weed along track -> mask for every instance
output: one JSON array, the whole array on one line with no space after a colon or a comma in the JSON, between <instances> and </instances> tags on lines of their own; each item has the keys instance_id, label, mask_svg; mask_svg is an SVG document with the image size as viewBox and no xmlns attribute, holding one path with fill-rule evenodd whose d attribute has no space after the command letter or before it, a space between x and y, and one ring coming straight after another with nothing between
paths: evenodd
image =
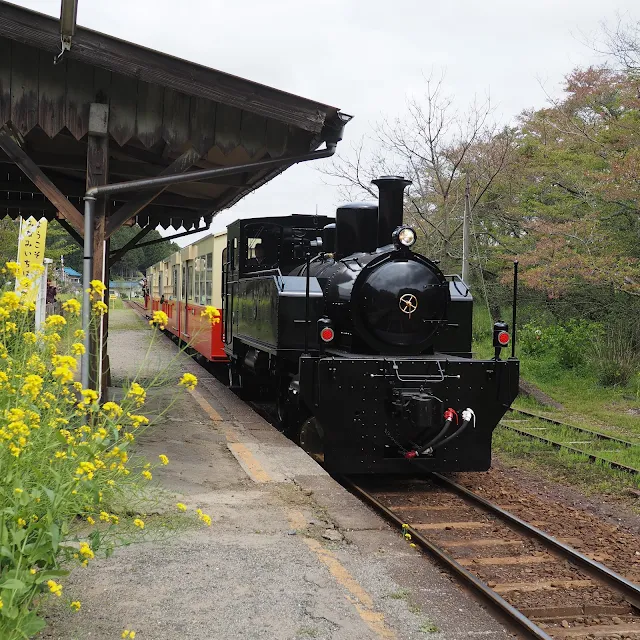
<instances>
[{"instance_id":1,"label":"weed along track","mask_svg":"<svg viewBox=\"0 0 640 640\"><path fill-rule=\"evenodd\" d=\"M633 475L640 474L640 469L633 465L639 450L640 443L635 443L584 427L559 421L548 417L522 410L511 408L509 415L514 417L504 417L500 423L501 427L515 433L547 444L557 449L563 449L572 453L587 457L591 462L596 462Z\"/></svg>"},{"instance_id":2,"label":"weed along track","mask_svg":"<svg viewBox=\"0 0 640 640\"><path fill-rule=\"evenodd\" d=\"M640 587L603 564L612 559L606 551L608 545L603 541L602 552L583 554L573 547L582 544L583 531L573 531L567 522L567 536L554 538L544 531L548 523L535 520L528 522L437 473L426 480L369 478L345 479L345 484L355 493L403 530L408 540L434 556L512 623L524 637L543 639L614 638L640 638Z\"/></svg>"}]
</instances>

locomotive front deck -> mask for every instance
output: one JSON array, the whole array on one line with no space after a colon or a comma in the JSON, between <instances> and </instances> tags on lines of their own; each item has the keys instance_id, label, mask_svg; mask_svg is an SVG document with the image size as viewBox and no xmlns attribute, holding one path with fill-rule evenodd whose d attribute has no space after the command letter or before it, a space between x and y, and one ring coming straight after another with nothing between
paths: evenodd
<instances>
[{"instance_id":1,"label":"locomotive front deck","mask_svg":"<svg viewBox=\"0 0 640 640\"><path fill-rule=\"evenodd\" d=\"M300 387L306 393L305 402L312 407L323 439L322 458L326 469L335 474L368 473L416 473L432 471L486 471L491 466L491 446L493 430L518 393L519 361L515 359L503 360L477 360L436 354L431 356L382 358L374 356L361 356L340 352L328 352L323 358L302 357ZM442 446L434 443L433 450L425 455L407 455L435 437L445 423L444 412L453 408L455 419ZM406 413L416 410L422 405L430 414L421 423ZM472 409L473 421L462 430L462 414L465 409Z\"/></svg>"}]
</instances>

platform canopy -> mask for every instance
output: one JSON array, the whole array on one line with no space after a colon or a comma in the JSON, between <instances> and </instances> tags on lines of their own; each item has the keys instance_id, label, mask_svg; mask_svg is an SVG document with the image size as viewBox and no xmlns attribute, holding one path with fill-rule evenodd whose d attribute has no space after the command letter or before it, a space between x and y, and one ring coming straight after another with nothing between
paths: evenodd
<instances>
[{"instance_id":1,"label":"platform canopy","mask_svg":"<svg viewBox=\"0 0 640 640\"><path fill-rule=\"evenodd\" d=\"M340 117L338 109L80 27L76 29L71 48L56 65L53 60L60 53L60 27L57 19L0 1L0 216L58 218L78 241L82 235L81 197L89 186L194 170L229 166L305 153L321 146L326 127ZM219 211L230 206L282 171L281 167L147 191L119 194L105 204L105 240L123 224L137 223L145 228L191 227L204 217L207 222ZM92 125L90 112L105 118L108 135L93 160L90 156ZM92 105L105 105L103 110L92 112Z\"/></svg>"}]
</instances>

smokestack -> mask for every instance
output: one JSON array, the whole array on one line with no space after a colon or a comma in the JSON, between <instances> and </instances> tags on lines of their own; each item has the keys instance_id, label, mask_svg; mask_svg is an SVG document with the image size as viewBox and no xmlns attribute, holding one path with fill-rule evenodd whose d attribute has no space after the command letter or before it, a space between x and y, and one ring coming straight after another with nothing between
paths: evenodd
<instances>
[{"instance_id":1,"label":"smokestack","mask_svg":"<svg viewBox=\"0 0 640 640\"><path fill-rule=\"evenodd\" d=\"M395 229L403 224L403 201L404 189L413 182L410 180L396 176L383 176L371 182L379 188L378 223L378 246L384 246L392 242L391 236Z\"/></svg>"}]
</instances>

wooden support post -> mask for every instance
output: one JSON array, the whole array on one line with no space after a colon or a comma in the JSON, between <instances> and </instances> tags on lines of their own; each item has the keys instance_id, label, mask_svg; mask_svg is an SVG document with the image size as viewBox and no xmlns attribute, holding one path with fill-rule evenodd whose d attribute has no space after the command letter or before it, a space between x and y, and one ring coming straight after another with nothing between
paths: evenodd
<instances>
[{"instance_id":1,"label":"wooden support post","mask_svg":"<svg viewBox=\"0 0 640 640\"><path fill-rule=\"evenodd\" d=\"M108 104L91 103L90 110L87 155L86 188L108 184L108 114ZM107 352L108 312L102 318L90 343L90 386L95 389L101 388L103 400L106 400L109 383L109 362ZM107 204L105 198L98 198L95 208L93 250L93 267L92 280L101 280L107 287L105 294L105 304L109 304L109 276L108 257L106 246L106 224Z\"/></svg>"}]
</instances>

